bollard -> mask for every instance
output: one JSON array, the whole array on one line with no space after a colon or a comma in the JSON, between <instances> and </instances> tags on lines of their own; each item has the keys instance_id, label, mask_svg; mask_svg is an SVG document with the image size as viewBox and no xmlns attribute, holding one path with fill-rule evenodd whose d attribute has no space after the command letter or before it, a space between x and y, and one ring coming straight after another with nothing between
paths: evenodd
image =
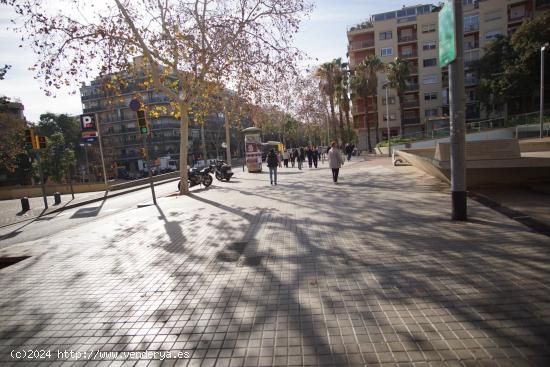
<instances>
[{"instance_id":1,"label":"bollard","mask_svg":"<svg viewBox=\"0 0 550 367\"><path fill-rule=\"evenodd\" d=\"M25 212L30 210L30 204L28 198L29 197L24 197L19 200L21 200L22 212Z\"/></svg>"},{"instance_id":2,"label":"bollard","mask_svg":"<svg viewBox=\"0 0 550 367\"><path fill-rule=\"evenodd\" d=\"M54 195L54 205L57 205L61 203L61 196L59 192L55 192Z\"/></svg>"}]
</instances>

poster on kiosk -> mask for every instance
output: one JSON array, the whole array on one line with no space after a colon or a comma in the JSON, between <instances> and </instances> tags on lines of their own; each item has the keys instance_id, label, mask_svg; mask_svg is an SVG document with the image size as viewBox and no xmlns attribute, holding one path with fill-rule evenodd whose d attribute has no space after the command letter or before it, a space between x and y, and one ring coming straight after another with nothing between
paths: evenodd
<instances>
[{"instance_id":1,"label":"poster on kiosk","mask_svg":"<svg viewBox=\"0 0 550 367\"><path fill-rule=\"evenodd\" d=\"M249 128L242 131L245 133L245 139L246 161L247 168L249 172L262 172L262 161L261 146L260 129L256 128Z\"/></svg>"}]
</instances>

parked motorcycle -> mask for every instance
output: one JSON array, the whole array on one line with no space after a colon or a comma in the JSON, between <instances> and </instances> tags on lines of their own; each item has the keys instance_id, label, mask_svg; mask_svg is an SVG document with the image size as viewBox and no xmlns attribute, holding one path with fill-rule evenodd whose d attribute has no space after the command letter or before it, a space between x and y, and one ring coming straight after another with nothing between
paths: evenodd
<instances>
[{"instance_id":1,"label":"parked motorcycle","mask_svg":"<svg viewBox=\"0 0 550 367\"><path fill-rule=\"evenodd\" d=\"M188 179L189 187L192 187L201 184L208 188L212 184L213 180L212 176L210 174L213 170L212 166L208 166L201 169L192 168L188 169ZM181 187L181 180L178 184L178 191Z\"/></svg>"},{"instance_id":2,"label":"parked motorcycle","mask_svg":"<svg viewBox=\"0 0 550 367\"><path fill-rule=\"evenodd\" d=\"M222 160L217 160L215 166L215 177L220 181L225 181L229 182L231 177L233 176L233 173L231 169L231 166L224 161Z\"/></svg>"}]
</instances>

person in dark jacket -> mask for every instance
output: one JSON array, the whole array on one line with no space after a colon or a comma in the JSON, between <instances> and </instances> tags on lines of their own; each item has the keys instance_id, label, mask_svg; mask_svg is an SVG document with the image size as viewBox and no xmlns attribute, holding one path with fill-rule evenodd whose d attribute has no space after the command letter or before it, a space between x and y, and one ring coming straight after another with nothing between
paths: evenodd
<instances>
[{"instance_id":1,"label":"person in dark jacket","mask_svg":"<svg viewBox=\"0 0 550 367\"><path fill-rule=\"evenodd\" d=\"M312 158L314 167L317 168L318 160L318 154L317 149L314 145L312 148Z\"/></svg>"},{"instance_id":2,"label":"person in dark jacket","mask_svg":"<svg viewBox=\"0 0 550 367\"><path fill-rule=\"evenodd\" d=\"M310 168L312 168L312 164L313 154L311 147L312 146L308 146L306 150L306 155L308 162L309 169Z\"/></svg>"},{"instance_id":3,"label":"person in dark jacket","mask_svg":"<svg viewBox=\"0 0 550 367\"><path fill-rule=\"evenodd\" d=\"M346 144L345 149L345 153L347 156L348 163L351 159L352 153L353 152L353 148L351 144Z\"/></svg>"},{"instance_id":4,"label":"person in dark jacket","mask_svg":"<svg viewBox=\"0 0 550 367\"><path fill-rule=\"evenodd\" d=\"M272 185L277 185L277 168L279 165L279 159L273 148L271 148L266 158L266 161L269 169L271 186Z\"/></svg>"},{"instance_id":5,"label":"person in dark jacket","mask_svg":"<svg viewBox=\"0 0 550 367\"><path fill-rule=\"evenodd\" d=\"M297 154L297 150L296 149L292 149L294 150L291 150L290 158L292 167L294 168L295 164L295 162Z\"/></svg>"},{"instance_id":6,"label":"person in dark jacket","mask_svg":"<svg viewBox=\"0 0 550 367\"><path fill-rule=\"evenodd\" d=\"M302 167L302 164L305 160L305 152L303 147L300 147L299 151L298 160L298 167L301 171Z\"/></svg>"}]
</instances>

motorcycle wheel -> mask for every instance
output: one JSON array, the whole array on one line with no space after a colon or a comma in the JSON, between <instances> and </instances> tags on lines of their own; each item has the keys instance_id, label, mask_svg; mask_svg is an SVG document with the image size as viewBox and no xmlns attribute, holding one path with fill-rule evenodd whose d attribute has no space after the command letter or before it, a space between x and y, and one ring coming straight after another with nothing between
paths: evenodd
<instances>
[{"instance_id":1,"label":"motorcycle wheel","mask_svg":"<svg viewBox=\"0 0 550 367\"><path fill-rule=\"evenodd\" d=\"M211 175L207 174L206 174L204 178L204 179L203 183L205 187L209 187L212 183L213 180Z\"/></svg>"},{"instance_id":2,"label":"motorcycle wheel","mask_svg":"<svg viewBox=\"0 0 550 367\"><path fill-rule=\"evenodd\" d=\"M179 181L178 184L178 191L182 190L181 189L181 181Z\"/></svg>"},{"instance_id":3,"label":"motorcycle wheel","mask_svg":"<svg viewBox=\"0 0 550 367\"><path fill-rule=\"evenodd\" d=\"M229 182L230 181L230 177L227 177L226 181Z\"/></svg>"},{"instance_id":4,"label":"motorcycle wheel","mask_svg":"<svg viewBox=\"0 0 550 367\"><path fill-rule=\"evenodd\" d=\"M216 180L217 178L219 181L223 181L223 180L222 176L218 173L215 173Z\"/></svg>"}]
</instances>

